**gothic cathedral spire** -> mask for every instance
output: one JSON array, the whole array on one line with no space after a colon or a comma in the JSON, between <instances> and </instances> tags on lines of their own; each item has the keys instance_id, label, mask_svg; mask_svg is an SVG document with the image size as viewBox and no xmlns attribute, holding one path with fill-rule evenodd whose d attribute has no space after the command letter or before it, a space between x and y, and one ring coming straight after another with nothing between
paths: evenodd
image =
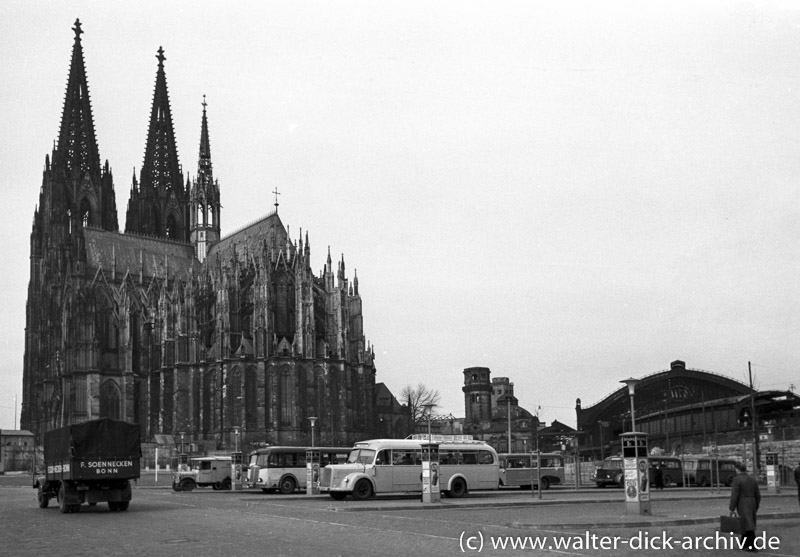
<instances>
[{"instance_id":1,"label":"gothic cathedral spire","mask_svg":"<svg viewBox=\"0 0 800 557\"><path fill-rule=\"evenodd\" d=\"M203 107L197 177L192 183L190 195L190 227L191 241L195 248L195 254L200 262L205 260L209 247L220 239L220 215L221 209L219 184L213 177L207 115L206 110L207 105L204 96L202 105Z\"/></svg>"},{"instance_id":2,"label":"gothic cathedral spire","mask_svg":"<svg viewBox=\"0 0 800 557\"><path fill-rule=\"evenodd\" d=\"M81 39L82 30L80 21L76 19L73 29L75 36L58 140L53 156L50 189L52 209L66 211L75 225L92 226L114 231L118 230L116 203L112 177L108 164L101 168L99 153L95 132Z\"/></svg>"},{"instance_id":3,"label":"gothic cathedral spire","mask_svg":"<svg viewBox=\"0 0 800 557\"><path fill-rule=\"evenodd\" d=\"M70 173L93 172L100 173L100 162L87 83L81 38L82 31L80 21L76 20L73 29L75 33L70 69L64 103L60 131L57 146L57 156L54 162L63 164Z\"/></svg>"},{"instance_id":4,"label":"gothic cathedral spire","mask_svg":"<svg viewBox=\"0 0 800 557\"><path fill-rule=\"evenodd\" d=\"M188 207L174 134L164 67L165 56L161 46L157 53L158 67L144 160L137 189L136 184L132 187L126 216L126 232L152 235L178 241L188 241Z\"/></svg>"}]
</instances>

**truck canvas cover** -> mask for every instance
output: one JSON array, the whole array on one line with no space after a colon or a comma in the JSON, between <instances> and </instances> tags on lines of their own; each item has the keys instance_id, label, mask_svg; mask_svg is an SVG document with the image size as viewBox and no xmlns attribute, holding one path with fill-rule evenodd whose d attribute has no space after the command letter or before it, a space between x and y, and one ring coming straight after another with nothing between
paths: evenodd
<instances>
[{"instance_id":1,"label":"truck canvas cover","mask_svg":"<svg viewBox=\"0 0 800 557\"><path fill-rule=\"evenodd\" d=\"M47 463L74 459L87 460L107 461L112 459L121 460L137 460L141 457L140 430L138 425L122 421L104 418L67 426L46 432L44 438L44 456Z\"/></svg>"}]
</instances>

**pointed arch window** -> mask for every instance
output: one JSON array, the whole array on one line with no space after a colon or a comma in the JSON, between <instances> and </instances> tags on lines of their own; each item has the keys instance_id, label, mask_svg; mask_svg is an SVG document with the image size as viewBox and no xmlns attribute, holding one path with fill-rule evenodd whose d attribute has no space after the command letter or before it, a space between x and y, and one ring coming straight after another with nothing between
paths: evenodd
<instances>
[{"instance_id":1,"label":"pointed arch window","mask_svg":"<svg viewBox=\"0 0 800 557\"><path fill-rule=\"evenodd\" d=\"M102 417L121 420L121 398L119 388L115 382L111 380L107 380L102 385L100 399L100 413Z\"/></svg>"},{"instance_id":2,"label":"pointed arch window","mask_svg":"<svg viewBox=\"0 0 800 557\"><path fill-rule=\"evenodd\" d=\"M80 205L80 217L83 227L88 226L91 222L91 204L87 198L83 198Z\"/></svg>"},{"instance_id":3,"label":"pointed arch window","mask_svg":"<svg viewBox=\"0 0 800 557\"><path fill-rule=\"evenodd\" d=\"M293 413L292 410L292 393L293 389L291 373L289 369L285 368L280 372L279 383L281 422L282 425L291 425Z\"/></svg>"},{"instance_id":4,"label":"pointed arch window","mask_svg":"<svg viewBox=\"0 0 800 557\"><path fill-rule=\"evenodd\" d=\"M174 215L170 214L167 218L166 225L165 234L167 238L172 239L177 239L178 229L176 221Z\"/></svg>"}]
</instances>

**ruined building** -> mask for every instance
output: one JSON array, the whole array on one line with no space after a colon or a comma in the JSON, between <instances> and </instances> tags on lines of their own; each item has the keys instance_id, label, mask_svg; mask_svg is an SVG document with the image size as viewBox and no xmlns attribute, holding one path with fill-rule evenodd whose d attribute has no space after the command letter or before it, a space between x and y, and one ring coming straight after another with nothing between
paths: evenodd
<instances>
[{"instance_id":1,"label":"ruined building","mask_svg":"<svg viewBox=\"0 0 800 557\"><path fill-rule=\"evenodd\" d=\"M357 276L347 279L344 256L333 261L328 247L327 263L317 276L310 267L311 245L307 232L292 240L276 210L227 236L221 236L221 187L213 173L206 102L202 104L200 144L196 173L190 178L181 168L172 124L163 50L158 49L155 87L142 167L131 182L124 234L119 229L113 177L108 161L101 165L84 63L80 22L76 20L74 43L58 138L51 154L45 157L39 201L33 217L26 324L21 427L32 431L39 443L45 430L103 416L140 423L146 441L158 434L184 434L185 440L230 448L239 434L243 443L303 444L310 442L310 416L317 417L317 440L325 444L344 444L376 434L374 350L365 341Z\"/></svg>"}]
</instances>

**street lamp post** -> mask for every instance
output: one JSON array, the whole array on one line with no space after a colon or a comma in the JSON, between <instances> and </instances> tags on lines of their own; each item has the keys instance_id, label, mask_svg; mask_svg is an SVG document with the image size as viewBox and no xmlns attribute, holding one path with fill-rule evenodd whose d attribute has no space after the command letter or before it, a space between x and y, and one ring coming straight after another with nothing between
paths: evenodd
<instances>
[{"instance_id":1,"label":"street lamp post","mask_svg":"<svg viewBox=\"0 0 800 557\"><path fill-rule=\"evenodd\" d=\"M604 432L605 428L609 427L610 423L606 421L599 421L600 431L601 453L601 460L605 460L604 451L605 445L604 436Z\"/></svg>"},{"instance_id":2,"label":"street lamp post","mask_svg":"<svg viewBox=\"0 0 800 557\"><path fill-rule=\"evenodd\" d=\"M431 414L432 408L436 406L436 404L430 403L420 405L426 410L427 419L428 439L429 443L431 439Z\"/></svg>"},{"instance_id":3,"label":"street lamp post","mask_svg":"<svg viewBox=\"0 0 800 557\"><path fill-rule=\"evenodd\" d=\"M508 447L508 451L509 453L513 452L512 445L512 439L511 416L511 397L509 394L506 398L507 410L507 425Z\"/></svg>"},{"instance_id":4,"label":"street lamp post","mask_svg":"<svg viewBox=\"0 0 800 557\"><path fill-rule=\"evenodd\" d=\"M634 397L635 392L635 388L639 380L632 378L620 381L620 382L627 385L630 399L631 409L631 418L632 424L631 431L636 431L635 420Z\"/></svg>"},{"instance_id":5,"label":"street lamp post","mask_svg":"<svg viewBox=\"0 0 800 557\"><path fill-rule=\"evenodd\" d=\"M315 437L314 433L315 423L318 418L316 417L308 417L309 422L310 420L311 430L311 448L315 447Z\"/></svg>"}]
</instances>

